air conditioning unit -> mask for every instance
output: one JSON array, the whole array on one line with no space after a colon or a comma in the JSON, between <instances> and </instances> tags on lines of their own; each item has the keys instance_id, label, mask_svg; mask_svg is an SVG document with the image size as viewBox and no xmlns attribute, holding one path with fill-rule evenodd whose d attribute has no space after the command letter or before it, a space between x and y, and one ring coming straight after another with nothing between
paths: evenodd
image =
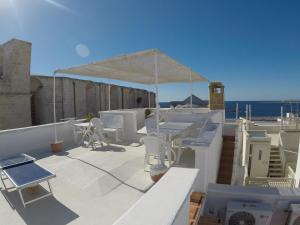
<instances>
[{"instance_id":1,"label":"air conditioning unit","mask_svg":"<svg viewBox=\"0 0 300 225\"><path fill-rule=\"evenodd\" d=\"M244 202L230 201L227 205L226 221L225 225L270 225L272 216L272 208L270 204L262 203L254 203Z\"/></svg>"},{"instance_id":2,"label":"air conditioning unit","mask_svg":"<svg viewBox=\"0 0 300 225\"><path fill-rule=\"evenodd\" d=\"M288 225L300 225L300 204L292 204L290 205L291 213L289 218L289 222Z\"/></svg>"}]
</instances>

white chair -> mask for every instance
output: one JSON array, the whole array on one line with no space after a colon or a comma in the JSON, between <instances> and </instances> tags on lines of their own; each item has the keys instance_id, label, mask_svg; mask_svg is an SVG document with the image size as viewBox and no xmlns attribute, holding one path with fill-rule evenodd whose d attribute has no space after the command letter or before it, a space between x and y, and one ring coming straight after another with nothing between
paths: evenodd
<instances>
[{"instance_id":1,"label":"white chair","mask_svg":"<svg viewBox=\"0 0 300 225\"><path fill-rule=\"evenodd\" d=\"M108 135L107 134L104 130L102 121L98 118L94 118L92 119L91 119L89 128L87 132L87 136L89 136L89 141L88 146L92 145L92 148L95 149L95 143L98 142L103 146L103 143L107 143L105 144L109 145Z\"/></svg>"},{"instance_id":2,"label":"white chair","mask_svg":"<svg viewBox=\"0 0 300 225\"><path fill-rule=\"evenodd\" d=\"M115 133L115 141L118 142L120 141L120 136L123 137L124 135L124 120L122 115L104 114L103 113L100 117L100 121L101 120L103 124L103 128L105 132L114 133Z\"/></svg>"},{"instance_id":3,"label":"white chair","mask_svg":"<svg viewBox=\"0 0 300 225\"><path fill-rule=\"evenodd\" d=\"M70 127L71 128L74 140L75 143L80 145L81 144L83 143L83 139L84 135L83 131L79 128L74 125L77 123L74 119L72 119L67 122L67 123ZM80 137L80 142L79 140Z\"/></svg>"},{"instance_id":4,"label":"white chair","mask_svg":"<svg viewBox=\"0 0 300 225\"><path fill-rule=\"evenodd\" d=\"M169 166L172 166L172 153L174 157L175 160L176 158L176 157L175 153L169 144L165 141L158 137L154 136L144 136L146 137L142 137L140 141L145 145L146 153L145 152L144 167L145 167L150 164L150 157L152 156L157 159L158 163L158 164L165 165L165 159L166 153L169 162Z\"/></svg>"},{"instance_id":5,"label":"white chair","mask_svg":"<svg viewBox=\"0 0 300 225\"><path fill-rule=\"evenodd\" d=\"M153 116L151 116L146 119L145 120L145 125L147 133L147 135L156 134L157 130L156 118Z\"/></svg>"}]
</instances>

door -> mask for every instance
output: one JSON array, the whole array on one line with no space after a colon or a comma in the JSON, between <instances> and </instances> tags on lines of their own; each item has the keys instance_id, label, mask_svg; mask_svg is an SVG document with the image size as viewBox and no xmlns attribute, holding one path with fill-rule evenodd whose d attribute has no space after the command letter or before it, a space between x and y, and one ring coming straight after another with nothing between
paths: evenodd
<instances>
[{"instance_id":1,"label":"door","mask_svg":"<svg viewBox=\"0 0 300 225\"><path fill-rule=\"evenodd\" d=\"M267 145L259 144L251 144L250 147L250 151L251 155L248 156L251 157L251 164L250 177L266 177L268 176L269 158L270 151Z\"/></svg>"}]
</instances>

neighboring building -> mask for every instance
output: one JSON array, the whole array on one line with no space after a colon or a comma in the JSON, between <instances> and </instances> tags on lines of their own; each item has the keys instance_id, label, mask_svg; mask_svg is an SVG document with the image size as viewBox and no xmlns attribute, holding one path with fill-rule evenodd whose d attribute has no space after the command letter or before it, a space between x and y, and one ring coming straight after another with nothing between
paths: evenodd
<instances>
[{"instance_id":1,"label":"neighboring building","mask_svg":"<svg viewBox=\"0 0 300 225\"><path fill-rule=\"evenodd\" d=\"M235 155L237 160L234 165L234 176L232 180L232 184L244 185L252 185L278 187L299 187L299 177L300 169L298 161L299 143L300 138L299 119L295 117L293 120L287 116L286 118L281 118L282 122L280 120L277 122L256 122L244 119L240 120L240 125L237 134L238 143L236 144Z\"/></svg>"},{"instance_id":2,"label":"neighboring building","mask_svg":"<svg viewBox=\"0 0 300 225\"><path fill-rule=\"evenodd\" d=\"M19 40L13 39L0 46L0 130L49 123L53 122L53 78L48 76L40 76L34 75L30 76L31 48L31 43ZM96 117L99 111L108 110L109 85L90 81L74 79L62 77L58 77L56 84L56 108L57 121L66 118L72 117L81 118L85 117L87 113L93 113ZM111 109L120 109L144 107L149 107L149 93L144 90L111 85L110 91L111 99ZM155 93L150 93L150 100L151 106L155 106Z\"/></svg>"}]
</instances>

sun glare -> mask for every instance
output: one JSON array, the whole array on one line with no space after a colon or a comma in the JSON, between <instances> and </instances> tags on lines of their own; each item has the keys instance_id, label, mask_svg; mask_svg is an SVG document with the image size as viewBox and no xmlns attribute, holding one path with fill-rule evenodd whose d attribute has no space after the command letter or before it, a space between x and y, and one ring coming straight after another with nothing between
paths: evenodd
<instances>
[{"instance_id":1,"label":"sun glare","mask_svg":"<svg viewBox=\"0 0 300 225\"><path fill-rule=\"evenodd\" d=\"M57 1L51 0L41 0L48 3L49 3L49 4L65 11L72 13L74 13L74 11L62 4Z\"/></svg>"}]
</instances>

